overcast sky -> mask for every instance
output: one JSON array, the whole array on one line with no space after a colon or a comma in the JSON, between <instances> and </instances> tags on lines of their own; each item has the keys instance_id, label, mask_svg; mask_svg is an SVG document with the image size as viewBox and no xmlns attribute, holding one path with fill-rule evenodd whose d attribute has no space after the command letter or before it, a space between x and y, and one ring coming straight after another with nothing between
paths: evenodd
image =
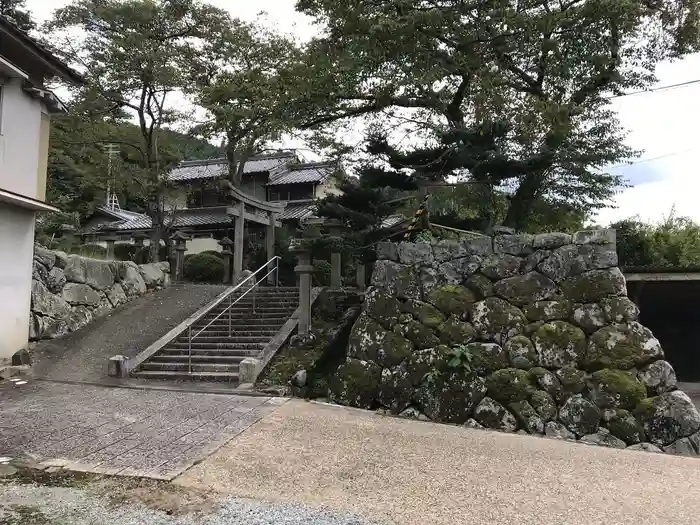
<instances>
[{"instance_id":1,"label":"overcast sky","mask_svg":"<svg viewBox=\"0 0 700 525\"><path fill-rule=\"evenodd\" d=\"M605 224L620 219L638 215L645 220L657 221L668 215L674 205L678 215L687 215L700 223L700 180L697 166L700 162L700 134L697 130L700 120L700 83L685 87L619 98L614 101L614 107L619 113L622 123L630 132L628 142L633 148L644 151L636 164L617 168L613 171L626 177L631 187L622 191L615 200L617 208L604 210L599 216L598 223ZM315 31L309 19L294 10L295 0L208 0L213 4L227 9L235 16L252 21L262 11L266 12L266 22L285 32L293 33L303 39L308 39ZM695 55L684 60L671 64L662 64L657 71L660 87L700 79L700 56ZM27 5L37 20L42 21L49 17L53 9L67 4L69 0L27 0Z\"/></svg>"}]
</instances>

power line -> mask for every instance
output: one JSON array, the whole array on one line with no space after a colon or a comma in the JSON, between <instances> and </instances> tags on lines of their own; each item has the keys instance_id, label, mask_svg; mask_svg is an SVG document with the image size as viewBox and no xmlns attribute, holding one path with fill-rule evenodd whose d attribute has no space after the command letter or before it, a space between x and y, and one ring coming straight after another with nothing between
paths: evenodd
<instances>
[{"instance_id":1,"label":"power line","mask_svg":"<svg viewBox=\"0 0 700 525\"><path fill-rule=\"evenodd\" d=\"M622 168L638 164L641 164L658 160L666 158L671 157L682 155L689 152L698 151L700 148L692 148L684 150L670 153L662 155L655 157L634 161L627 163L619 164L606 169L610 170L618 168Z\"/></svg>"},{"instance_id":2,"label":"power line","mask_svg":"<svg viewBox=\"0 0 700 525\"><path fill-rule=\"evenodd\" d=\"M647 94L657 92L684 87L695 84L700 83L700 79L696 79L694 80L652 88L633 92L625 93L618 95L613 95L605 98L612 99L643 94Z\"/></svg>"}]
</instances>

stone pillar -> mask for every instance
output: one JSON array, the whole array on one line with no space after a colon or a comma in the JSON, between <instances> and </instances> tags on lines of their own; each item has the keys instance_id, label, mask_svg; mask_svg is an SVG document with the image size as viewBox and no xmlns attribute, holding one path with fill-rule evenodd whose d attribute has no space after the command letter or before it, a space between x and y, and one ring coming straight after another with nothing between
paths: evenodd
<instances>
[{"instance_id":1,"label":"stone pillar","mask_svg":"<svg viewBox=\"0 0 700 525\"><path fill-rule=\"evenodd\" d=\"M360 291L364 291L366 288L366 265L358 260L356 268L356 277L357 285Z\"/></svg>"},{"instance_id":2,"label":"stone pillar","mask_svg":"<svg viewBox=\"0 0 700 525\"><path fill-rule=\"evenodd\" d=\"M268 216L269 222L266 233L266 241L267 261L271 260L275 255L275 225L276 217L274 213L268 211ZM279 276L272 272L267 278L268 285L272 286L280 284L276 280ZM274 265L269 265L266 273L270 271L274 268Z\"/></svg>"},{"instance_id":3,"label":"stone pillar","mask_svg":"<svg viewBox=\"0 0 700 525\"><path fill-rule=\"evenodd\" d=\"M106 260L114 260L115 256L115 242L117 241L117 237L114 235L105 238L106 244Z\"/></svg>"},{"instance_id":4,"label":"stone pillar","mask_svg":"<svg viewBox=\"0 0 700 525\"><path fill-rule=\"evenodd\" d=\"M184 269L184 258L186 250L186 242L190 237L180 231L177 231L172 238L176 244L175 248L176 252L175 263L175 267L172 273L173 279L175 281L182 281Z\"/></svg>"},{"instance_id":5,"label":"stone pillar","mask_svg":"<svg viewBox=\"0 0 700 525\"><path fill-rule=\"evenodd\" d=\"M313 271L313 267L311 264L311 251L297 239L293 239L290 245L290 251L296 254L298 259L298 264L295 268L295 271L298 276L299 284L299 302L300 314L298 328L298 334L303 335L308 334L310 328L311 318L311 275Z\"/></svg>"},{"instance_id":6,"label":"stone pillar","mask_svg":"<svg viewBox=\"0 0 700 525\"><path fill-rule=\"evenodd\" d=\"M244 246L245 224L245 202L239 202L237 206L239 214L235 219L235 226L233 250L233 285L237 284L240 280L243 269L243 254Z\"/></svg>"},{"instance_id":7,"label":"stone pillar","mask_svg":"<svg viewBox=\"0 0 700 525\"><path fill-rule=\"evenodd\" d=\"M331 254L331 289L337 289L342 287L342 257L340 252L335 250L339 248L334 248ZM347 231L347 227L337 220L326 220L324 224L332 237L339 238Z\"/></svg>"},{"instance_id":8,"label":"stone pillar","mask_svg":"<svg viewBox=\"0 0 700 525\"><path fill-rule=\"evenodd\" d=\"M228 237L224 237L218 244L222 246L223 249L222 252L224 268L223 284L231 284L232 278L232 253L231 248L234 244L232 240Z\"/></svg>"}]
</instances>

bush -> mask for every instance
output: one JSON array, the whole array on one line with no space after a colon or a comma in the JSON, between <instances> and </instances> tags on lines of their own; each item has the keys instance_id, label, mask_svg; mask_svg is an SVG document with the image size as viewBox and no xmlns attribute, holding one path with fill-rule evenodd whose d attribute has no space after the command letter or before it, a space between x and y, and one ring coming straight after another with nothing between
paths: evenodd
<instances>
[{"instance_id":1,"label":"bush","mask_svg":"<svg viewBox=\"0 0 700 525\"><path fill-rule=\"evenodd\" d=\"M220 259L223 259L223 253L215 250L206 250L202 252L199 253L201 254L205 254L212 255Z\"/></svg>"},{"instance_id":2,"label":"bush","mask_svg":"<svg viewBox=\"0 0 700 525\"><path fill-rule=\"evenodd\" d=\"M313 275L312 273L313 286L330 286L331 282L331 273L332 271L330 262L323 260L317 260L313 262Z\"/></svg>"},{"instance_id":3,"label":"bush","mask_svg":"<svg viewBox=\"0 0 700 525\"><path fill-rule=\"evenodd\" d=\"M210 283L222 283L224 274L224 266L223 262L220 258L210 254L204 253L200 253L189 256L185 258L184 267L183 271L185 279L193 282Z\"/></svg>"},{"instance_id":4,"label":"bush","mask_svg":"<svg viewBox=\"0 0 700 525\"><path fill-rule=\"evenodd\" d=\"M102 259L106 258L107 252L106 248L96 244L82 244L84 245L75 246L71 251L71 253L85 257L92 258Z\"/></svg>"}]
</instances>

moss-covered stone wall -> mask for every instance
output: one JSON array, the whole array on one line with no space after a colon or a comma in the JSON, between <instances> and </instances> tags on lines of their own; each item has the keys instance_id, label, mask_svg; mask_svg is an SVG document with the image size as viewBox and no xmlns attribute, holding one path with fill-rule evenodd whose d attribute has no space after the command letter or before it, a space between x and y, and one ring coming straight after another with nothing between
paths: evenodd
<instances>
[{"instance_id":1,"label":"moss-covered stone wall","mask_svg":"<svg viewBox=\"0 0 700 525\"><path fill-rule=\"evenodd\" d=\"M514 432L521 431L622 448L629 447L688 455L700 455L700 415L687 395L676 389L676 376L654 334L638 322L639 310L627 296L625 279L618 268L614 230L596 230L575 233L520 234L474 235L470 240L428 243L381 243L362 311L351 332L346 362L339 367L330 384L331 398L338 403L369 409L383 408L395 414L442 422Z\"/></svg>"}]
</instances>

